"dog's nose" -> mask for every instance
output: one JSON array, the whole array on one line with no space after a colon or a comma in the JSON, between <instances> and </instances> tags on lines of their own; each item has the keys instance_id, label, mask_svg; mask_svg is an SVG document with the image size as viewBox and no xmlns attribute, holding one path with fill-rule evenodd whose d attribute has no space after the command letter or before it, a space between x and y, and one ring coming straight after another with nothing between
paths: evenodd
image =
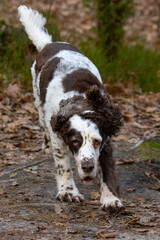
<instances>
[{"instance_id":1,"label":"dog's nose","mask_svg":"<svg viewBox=\"0 0 160 240\"><path fill-rule=\"evenodd\" d=\"M94 166L93 160L91 159L87 160L86 160L82 162L81 167L85 173L89 173L93 170Z\"/></svg>"}]
</instances>

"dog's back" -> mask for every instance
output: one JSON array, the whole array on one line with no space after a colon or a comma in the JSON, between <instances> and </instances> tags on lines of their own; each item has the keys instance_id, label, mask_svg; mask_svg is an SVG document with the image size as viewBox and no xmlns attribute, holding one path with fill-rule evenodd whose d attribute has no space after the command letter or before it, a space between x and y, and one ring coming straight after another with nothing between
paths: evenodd
<instances>
[{"instance_id":1,"label":"dog's back","mask_svg":"<svg viewBox=\"0 0 160 240\"><path fill-rule=\"evenodd\" d=\"M86 57L74 46L68 43L64 42L52 42L52 38L44 27L46 20L40 13L25 6L20 6L18 9L20 20L24 26L27 34L30 39L36 47L39 52L33 65L32 69L33 85L34 95L36 100L36 104L37 108L45 103L49 102L50 111L51 112L56 114L59 108L59 104L62 99L66 99L75 95L79 95L84 94L88 90L91 85L96 85L100 88L103 88L101 83L102 83L101 77L98 70L94 64Z\"/></svg>"}]
</instances>

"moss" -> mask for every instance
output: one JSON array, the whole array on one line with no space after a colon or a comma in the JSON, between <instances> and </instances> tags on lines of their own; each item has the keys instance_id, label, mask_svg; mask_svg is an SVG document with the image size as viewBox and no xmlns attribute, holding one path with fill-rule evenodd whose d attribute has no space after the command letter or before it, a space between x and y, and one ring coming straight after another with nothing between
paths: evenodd
<instances>
[{"instance_id":1,"label":"moss","mask_svg":"<svg viewBox=\"0 0 160 240\"><path fill-rule=\"evenodd\" d=\"M135 149L136 153L140 159L141 160L155 160L159 161L160 159L160 143L149 141L144 141L136 150Z\"/></svg>"},{"instance_id":2,"label":"moss","mask_svg":"<svg viewBox=\"0 0 160 240\"><path fill-rule=\"evenodd\" d=\"M160 143L154 142L143 142L142 145L142 147L154 148L155 149L160 149Z\"/></svg>"}]
</instances>

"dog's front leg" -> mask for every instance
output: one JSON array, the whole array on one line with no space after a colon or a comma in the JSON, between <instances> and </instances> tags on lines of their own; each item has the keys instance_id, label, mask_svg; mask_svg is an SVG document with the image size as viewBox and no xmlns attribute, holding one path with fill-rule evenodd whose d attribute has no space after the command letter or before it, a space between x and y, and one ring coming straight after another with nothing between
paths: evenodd
<instances>
[{"instance_id":1,"label":"dog's front leg","mask_svg":"<svg viewBox=\"0 0 160 240\"><path fill-rule=\"evenodd\" d=\"M57 199L61 201L75 202L79 202L84 200L83 196L80 194L76 186L73 178L73 174L70 165L70 160L68 152L68 149L62 140L54 136L54 140L53 137L51 141L52 145L53 155L55 162L55 167L57 186L58 190Z\"/></svg>"},{"instance_id":2,"label":"dog's front leg","mask_svg":"<svg viewBox=\"0 0 160 240\"><path fill-rule=\"evenodd\" d=\"M118 189L116 181L114 166L114 162L112 156L112 148L110 144L109 143L105 145L102 151L99 159L100 167L99 171L100 175L100 190L101 194L100 199L100 203L102 204L102 208L105 210L112 212L113 211L118 211L122 209L123 209L123 205L121 201L118 196Z\"/></svg>"}]
</instances>

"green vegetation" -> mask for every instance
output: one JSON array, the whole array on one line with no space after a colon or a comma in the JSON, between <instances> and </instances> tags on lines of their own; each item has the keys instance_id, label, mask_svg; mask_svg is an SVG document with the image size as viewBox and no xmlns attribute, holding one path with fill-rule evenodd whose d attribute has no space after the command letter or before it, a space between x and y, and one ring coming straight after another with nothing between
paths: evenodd
<instances>
[{"instance_id":1,"label":"green vegetation","mask_svg":"<svg viewBox=\"0 0 160 240\"><path fill-rule=\"evenodd\" d=\"M88 3L88 6L94 5L96 7L97 23L97 27L96 31L97 35L97 41L103 48L104 53L107 57L114 58L116 57L119 51L120 45L122 45L125 32L124 31L123 27L125 24L127 19L132 13L132 8L131 3L134 1L132 0L84 0L85 3Z\"/></svg>"},{"instance_id":2,"label":"green vegetation","mask_svg":"<svg viewBox=\"0 0 160 240\"><path fill-rule=\"evenodd\" d=\"M155 50L147 49L143 46L139 45L133 46L126 46L120 45L118 53L115 58L108 58L104 52L104 48L101 44L97 44L97 41L92 39L87 39L86 42L80 42L79 47L82 51L87 56L93 61L100 71L104 83L114 83L119 81L125 84L132 81L134 85L138 85L140 87L145 91L152 91L156 92L160 91L160 56ZM0 21L0 85L5 86L10 82L18 81L23 85L23 89L27 91L31 89L32 83L30 71L30 67L35 58L36 52L34 47L29 40L23 29L24 28L18 28L7 25L4 21ZM57 25L49 24L47 26L49 32L53 37L53 41L60 41L60 34Z\"/></svg>"},{"instance_id":3,"label":"green vegetation","mask_svg":"<svg viewBox=\"0 0 160 240\"><path fill-rule=\"evenodd\" d=\"M142 160L149 160L147 159L159 160L160 154L160 143L152 141L144 141L141 145L136 148L135 151L138 157Z\"/></svg>"},{"instance_id":4,"label":"green vegetation","mask_svg":"<svg viewBox=\"0 0 160 240\"><path fill-rule=\"evenodd\" d=\"M125 84L132 81L134 85L138 85L140 87L145 91L152 91L156 92L160 91L160 56L155 50L147 49L143 46L139 45L131 46L123 46L123 45L119 48L119 52L116 58L111 59L106 57L104 53L103 47L97 44L90 40L87 41L80 44L81 50L95 63L99 70L102 76L104 83L110 83L112 84L119 81Z\"/></svg>"},{"instance_id":5,"label":"green vegetation","mask_svg":"<svg viewBox=\"0 0 160 240\"><path fill-rule=\"evenodd\" d=\"M6 85L10 82L20 82L25 90L30 90L32 85L31 75L30 70L31 65L34 60L36 52L36 50L32 43L29 41L27 36L24 31L23 27L19 28L11 26L9 26L4 22L6 21L0 21L0 86ZM60 40L60 36L59 31L57 25L53 24L48 24L47 26L49 31L54 36L53 40Z\"/></svg>"},{"instance_id":6,"label":"green vegetation","mask_svg":"<svg viewBox=\"0 0 160 240\"><path fill-rule=\"evenodd\" d=\"M1 21L0 24L0 81L1 83L7 79L7 81L13 81L20 80L26 87L30 86L28 82L31 77L30 76L30 70L29 53L28 48L30 47L27 42L27 39L22 28L14 28L10 26L9 26L3 21Z\"/></svg>"},{"instance_id":7,"label":"green vegetation","mask_svg":"<svg viewBox=\"0 0 160 240\"><path fill-rule=\"evenodd\" d=\"M97 28L96 30L97 36L96 40L89 40L85 43L81 43L81 48L88 57L96 64L99 69L102 76L104 82L114 83L120 81L125 84L126 83L131 82L135 85L137 85L145 91L153 91L157 92L160 91L160 55L155 51L147 49L143 46L139 45L133 46L124 46L123 42L124 32L123 27L127 19L133 12L132 8L132 4L133 0L84 0L85 5L91 8L91 4L96 8L97 18Z\"/></svg>"}]
</instances>

